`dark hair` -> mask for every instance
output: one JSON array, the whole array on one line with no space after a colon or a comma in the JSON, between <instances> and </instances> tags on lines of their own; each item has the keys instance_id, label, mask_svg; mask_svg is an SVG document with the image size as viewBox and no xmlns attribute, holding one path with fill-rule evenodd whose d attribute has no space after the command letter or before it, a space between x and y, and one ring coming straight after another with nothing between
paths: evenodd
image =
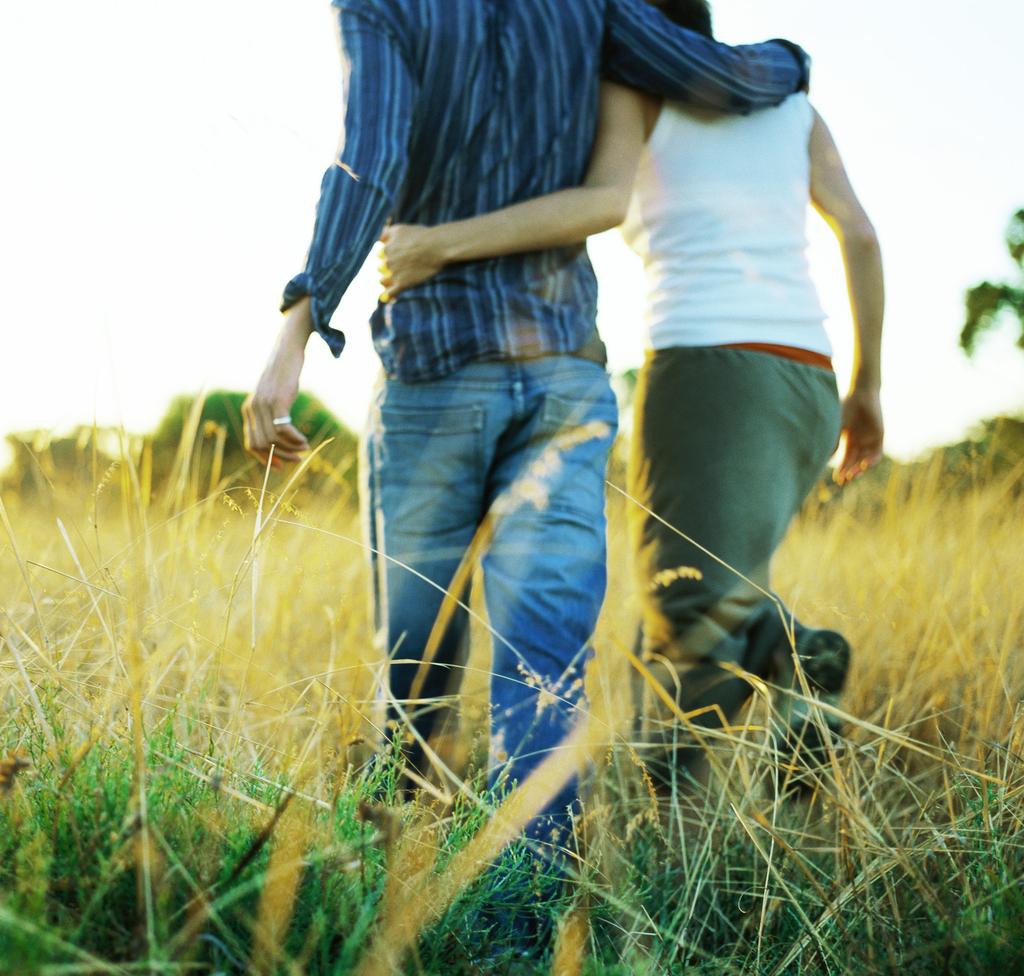
<instances>
[{"instance_id":1,"label":"dark hair","mask_svg":"<svg viewBox=\"0 0 1024 976\"><path fill-rule=\"evenodd\" d=\"M702 34L708 37L713 37L712 14L708 0L648 0L655 6L667 17L675 23L683 27Z\"/></svg>"}]
</instances>

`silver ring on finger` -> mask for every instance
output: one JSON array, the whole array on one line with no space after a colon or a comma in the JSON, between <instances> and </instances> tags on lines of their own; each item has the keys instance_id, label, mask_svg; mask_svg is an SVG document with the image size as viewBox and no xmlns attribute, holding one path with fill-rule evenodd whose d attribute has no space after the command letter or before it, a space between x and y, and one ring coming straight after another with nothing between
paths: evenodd
<instances>
[{"instance_id":1,"label":"silver ring on finger","mask_svg":"<svg viewBox=\"0 0 1024 976\"><path fill-rule=\"evenodd\" d=\"M292 419L290 415L287 414L280 417L274 418L272 421L273 425L276 426L290 425L292 423Z\"/></svg>"}]
</instances>

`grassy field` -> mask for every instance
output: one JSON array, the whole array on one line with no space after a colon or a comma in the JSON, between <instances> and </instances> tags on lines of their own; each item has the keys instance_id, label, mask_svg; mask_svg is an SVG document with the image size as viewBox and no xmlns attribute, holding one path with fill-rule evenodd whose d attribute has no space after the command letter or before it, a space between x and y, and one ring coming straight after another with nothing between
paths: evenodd
<instances>
[{"instance_id":1,"label":"grassy field","mask_svg":"<svg viewBox=\"0 0 1024 976\"><path fill-rule=\"evenodd\" d=\"M559 973L620 974L1011 973L1024 957L1024 472L1019 468L951 489L936 469L898 469L889 483L811 506L784 545L775 585L802 620L846 631L857 652L848 692L849 744L818 776L812 795L795 795L767 749L772 699L759 691L733 748L714 771L705 798L685 794L658 808L629 739L629 657L635 624L621 494L610 493L613 580L590 674L592 719L568 752L510 797L488 797L473 774L473 738L486 712L486 629L477 624L464 704L465 746L420 804L400 802L390 759L365 764L375 745L373 691L380 664L369 627L366 562L351 502L313 503L301 493L234 487L205 499L184 468L157 494L147 484L145 466L124 463L98 473L87 490L58 485L30 498L5 495L0 551L0 973ZM569 767L588 756L597 767L581 828L587 843L566 898L546 906L559 922L553 958L523 966L486 943L485 927L533 898L527 852L514 842L495 873L482 869Z\"/></svg>"}]
</instances>

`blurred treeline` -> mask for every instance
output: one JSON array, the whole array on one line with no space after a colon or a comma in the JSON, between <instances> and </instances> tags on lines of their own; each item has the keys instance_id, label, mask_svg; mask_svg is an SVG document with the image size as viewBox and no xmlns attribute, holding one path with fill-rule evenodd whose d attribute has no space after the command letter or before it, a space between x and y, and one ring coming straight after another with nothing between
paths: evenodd
<instances>
[{"instance_id":1,"label":"blurred treeline","mask_svg":"<svg viewBox=\"0 0 1024 976\"><path fill-rule=\"evenodd\" d=\"M884 504L908 500L912 495L935 488L952 500L989 484L998 484L1014 498L1024 494L1024 417L1001 416L981 422L967 438L957 443L933 449L917 459L904 462L885 457L880 464L849 485L840 488L825 481L812 504L826 508L840 501L846 506L876 511Z\"/></svg>"},{"instance_id":2,"label":"blurred treeline","mask_svg":"<svg viewBox=\"0 0 1024 976\"><path fill-rule=\"evenodd\" d=\"M130 484L146 504L163 501L177 507L231 488L262 486L265 472L243 450L241 409L245 393L217 390L204 396L175 397L155 431L147 435L128 434L118 429L81 426L63 435L40 429L6 436L12 460L0 474L0 491L15 493L26 499L59 489L99 498L104 492L114 496L122 485ZM1024 491L1024 419L1004 416L982 422L965 441L933 450L919 460L903 464L886 457L878 467L842 491L823 483L816 502L825 507L842 497L846 502L876 504L884 495L910 489L924 480L937 480L943 489L958 492L1007 475L1011 491ZM301 393L290 414L317 450L295 490L304 501L318 496L335 506L353 503L356 497L358 438L315 398ZM1017 343L1024 350L1024 211L1015 212L1006 229L1005 244L1018 274L1016 280L983 281L966 292L960 346L971 357L986 334L1007 325L1020 331ZM621 401L630 404L636 386L637 370L629 370L617 377ZM625 485L625 450L612 452L610 480ZM272 492L283 484L291 474L273 473L266 483Z\"/></svg>"},{"instance_id":3,"label":"blurred treeline","mask_svg":"<svg viewBox=\"0 0 1024 976\"><path fill-rule=\"evenodd\" d=\"M0 476L0 489L28 499L72 492L85 497L116 496L125 482L124 458L131 459L129 481L146 503L163 501L175 508L231 488L260 488L265 470L246 454L242 445L241 392L217 391L201 397L181 395L173 400L154 432L142 436L114 429L82 426L62 435L40 430L7 435L12 460ZM876 500L897 483L910 486L925 476L939 480L944 488L955 493L1009 475L1011 484L1024 485L1024 418L1000 417L981 423L968 439L932 451L914 462L898 462L888 458L853 485L841 490L824 482L817 502L826 506L843 497L848 501ZM298 499L306 503L320 499L334 506L356 503L359 439L316 398L302 393L291 411L296 423L319 450L296 486ZM610 477L618 485L625 485L624 450L614 451ZM267 486L275 492L291 477L291 471L272 473Z\"/></svg>"},{"instance_id":4,"label":"blurred treeline","mask_svg":"<svg viewBox=\"0 0 1024 976\"><path fill-rule=\"evenodd\" d=\"M143 435L129 434L121 430L83 425L60 435L41 429L6 436L12 459L0 476L0 489L27 498L71 491L87 496L116 495L125 481L125 460L130 460L128 480L146 503L165 501L178 507L233 487L259 488L263 485L265 469L243 451L241 407L246 394L232 391L215 391L203 396L184 395L174 398L153 433ZM291 412L296 426L305 433L316 452L297 487L307 499L320 494L334 504L355 501L357 477L357 437L318 400L307 394L300 394ZM272 472L267 485L272 491L282 486L293 472Z\"/></svg>"}]
</instances>

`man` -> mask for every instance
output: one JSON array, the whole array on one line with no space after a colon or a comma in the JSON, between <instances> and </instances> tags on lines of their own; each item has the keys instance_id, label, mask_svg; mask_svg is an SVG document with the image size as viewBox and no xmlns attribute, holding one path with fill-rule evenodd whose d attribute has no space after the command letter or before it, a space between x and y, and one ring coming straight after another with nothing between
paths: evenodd
<instances>
[{"instance_id":1,"label":"man","mask_svg":"<svg viewBox=\"0 0 1024 976\"><path fill-rule=\"evenodd\" d=\"M389 655L393 716L410 716L416 738L407 755L418 776L429 774L430 759L419 745L448 720L445 691L467 633L468 613L442 601L458 575L454 596L465 601L464 578L473 560L481 559L493 649L492 775L521 779L564 739L580 699L582 663L606 589L604 475L617 415L595 326L597 285L584 247L574 247L454 266L375 311L371 328L386 376L375 398L368 429L365 502L369 540L375 555L376 605L380 639ZM331 314L389 218L402 223L432 224L468 217L579 183L585 174L596 126L599 75L603 72L624 84L724 111L748 111L776 103L807 84L807 56L786 41L733 49L675 26L640 0L336 0L345 70L344 138L337 162L326 172L307 266L285 289L287 320L245 413L247 446L259 459L293 463L309 445L287 416L298 389L307 338L315 331L340 356L345 336L330 325ZM563 829L571 790L553 801L552 816ZM564 832L545 824L530 831L535 838L564 840Z\"/></svg>"}]
</instances>

